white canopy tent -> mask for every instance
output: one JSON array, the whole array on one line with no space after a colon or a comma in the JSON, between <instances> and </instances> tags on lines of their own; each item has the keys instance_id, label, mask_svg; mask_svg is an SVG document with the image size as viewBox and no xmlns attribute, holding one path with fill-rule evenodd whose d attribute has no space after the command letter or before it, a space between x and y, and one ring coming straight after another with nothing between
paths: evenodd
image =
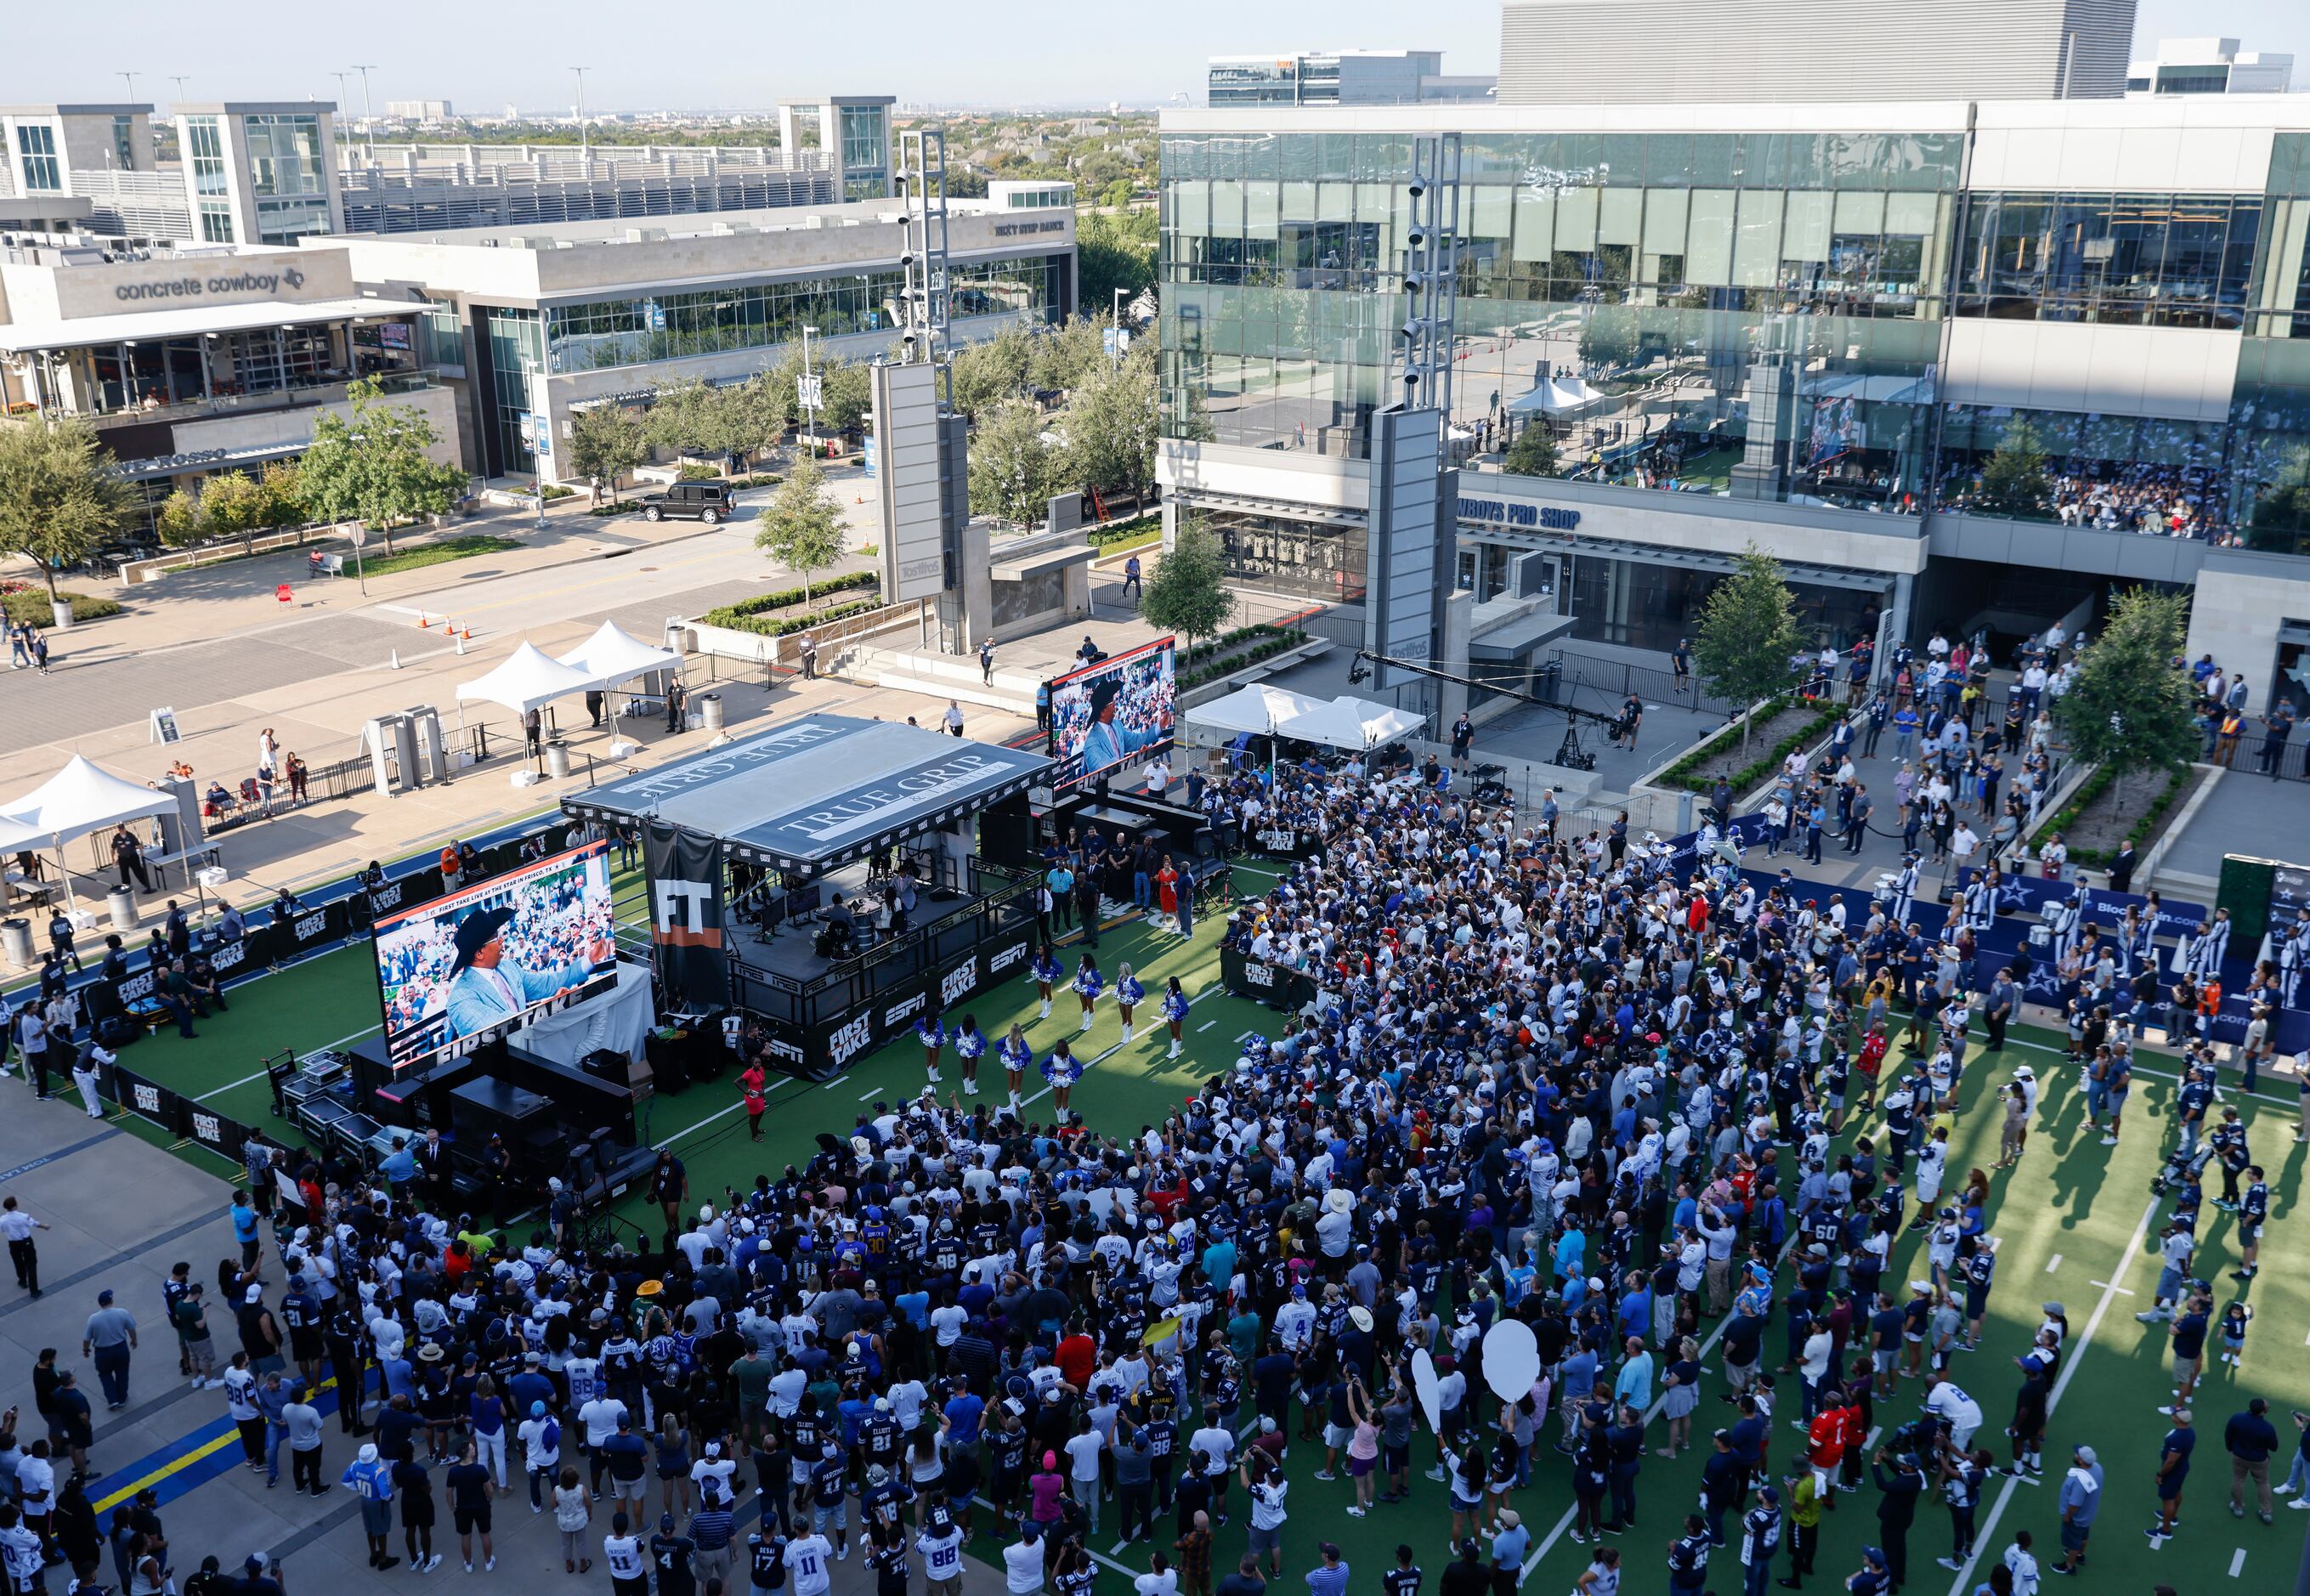
<instances>
[{"instance_id":1,"label":"white canopy tent","mask_svg":"<svg viewBox=\"0 0 2310 1596\"><path fill-rule=\"evenodd\" d=\"M607 688L652 672L679 666L681 655L637 639L606 620L578 649L560 656L558 663L594 677L595 685Z\"/></svg>"},{"instance_id":2,"label":"white canopy tent","mask_svg":"<svg viewBox=\"0 0 2310 1596\"><path fill-rule=\"evenodd\" d=\"M1342 749L1368 750L1414 733L1425 724L1424 717L1382 703L1343 694L1277 726L1281 734L1302 741Z\"/></svg>"},{"instance_id":3,"label":"white canopy tent","mask_svg":"<svg viewBox=\"0 0 2310 1596\"><path fill-rule=\"evenodd\" d=\"M1510 413L1524 414L1537 412L1553 415L1567 413L1597 403L1610 397L1579 377L1552 377L1539 383L1531 390L1510 402L1506 407Z\"/></svg>"},{"instance_id":4,"label":"white canopy tent","mask_svg":"<svg viewBox=\"0 0 2310 1596\"><path fill-rule=\"evenodd\" d=\"M463 733L463 703L474 700L499 704L523 717L554 699L594 690L603 685L597 677L551 658L525 639L510 657L480 679L456 686L461 736Z\"/></svg>"},{"instance_id":5,"label":"white canopy tent","mask_svg":"<svg viewBox=\"0 0 2310 1596\"><path fill-rule=\"evenodd\" d=\"M1287 721L1322 707L1324 701L1271 685L1254 684L1185 712L1185 718L1192 724L1229 733L1271 733Z\"/></svg>"},{"instance_id":6,"label":"white canopy tent","mask_svg":"<svg viewBox=\"0 0 2310 1596\"><path fill-rule=\"evenodd\" d=\"M42 846L55 848L70 901L77 903L63 847L68 841L134 820L159 814L175 808L174 798L113 774L76 754L60 772L30 793L0 807L0 848L11 851Z\"/></svg>"},{"instance_id":7,"label":"white canopy tent","mask_svg":"<svg viewBox=\"0 0 2310 1596\"><path fill-rule=\"evenodd\" d=\"M561 697L590 690L604 684L596 676L546 655L525 639L508 659L477 681L457 684L455 694L458 701L476 700L497 703L521 715Z\"/></svg>"},{"instance_id":8,"label":"white canopy tent","mask_svg":"<svg viewBox=\"0 0 2310 1596\"><path fill-rule=\"evenodd\" d=\"M654 672L678 668L682 658L676 653L642 642L607 620L576 650L559 657L559 663L590 675L602 689L612 688ZM612 726L612 757L619 757L621 740L617 724L616 699L611 699L609 707Z\"/></svg>"}]
</instances>

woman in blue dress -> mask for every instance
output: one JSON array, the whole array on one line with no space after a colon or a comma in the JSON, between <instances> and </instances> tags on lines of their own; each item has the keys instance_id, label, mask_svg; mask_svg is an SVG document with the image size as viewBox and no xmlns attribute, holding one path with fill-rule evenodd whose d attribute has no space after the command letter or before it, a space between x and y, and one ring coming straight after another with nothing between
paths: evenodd
<instances>
[{"instance_id":1,"label":"woman in blue dress","mask_svg":"<svg viewBox=\"0 0 2310 1596\"><path fill-rule=\"evenodd\" d=\"M1069 1040L1062 1037L1041 1066L1042 1071L1053 1089L1056 1112L1063 1119L1070 1111L1071 1089L1082 1077L1083 1063L1072 1054Z\"/></svg>"},{"instance_id":2,"label":"woman in blue dress","mask_svg":"<svg viewBox=\"0 0 2310 1596\"><path fill-rule=\"evenodd\" d=\"M1055 985L1062 979L1062 967L1050 944L1046 942L1035 954L1030 963L1030 976L1038 986L1040 1002L1038 1018L1046 1019L1050 1016Z\"/></svg>"},{"instance_id":3,"label":"woman in blue dress","mask_svg":"<svg viewBox=\"0 0 2310 1596\"><path fill-rule=\"evenodd\" d=\"M914 1029L917 1041L925 1048L925 1065L929 1084L935 1085L940 1082L942 1049L945 1042L945 1035L941 1017L936 1013L926 1011L916 1019Z\"/></svg>"},{"instance_id":4,"label":"woman in blue dress","mask_svg":"<svg viewBox=\"0 0 2310 1596\"><path fill-rule=\"evenodd\" d=\"M1088 1032L1092 1027L1094 1005L1105 984L1104 978L1099 969L1094 956L1087 951L1081 956L1072 985L1080 998L1081 1011L1080 1030Z\"/></svg>"},{"instance_id":5,"label":"woman in blue dress","mask_svg":"<svg viewBox=\"0 0 2310 1596\"><path fill-rule=\"evenodd\" d=\"M1169 1028L1168 1059L1178 1059L1183 1053L1183 1028L1189 1007L1179 978L1176 976L1168 978L1160 1003L1160 1011Z\"/></svg>"},{"instance_id":6,"label":"woman in blue dress","mask_svg":"<svg viewBox=\"0 0 2310 1596\"><path fill-rule=\"evenodd\" d=\"M1032 1048L1026 1037L1022 1025L1015 1023L997 1046L998 1056L1005 1073L1010 1107L1016 1111L1021 1105L1020 1095L1024 1073L1032 1059Z\"/></svg>"},{"instance_id":7,"label":"woman in blue dress","mask_svg":"<svg viewBox=\"0 0 2310 1596\"><path fill-rule=\"evenodd\" d=\"M1143 986L1135 977L1128 961L1118 966L1116 998L1121 1022L1121 1041L1126 1045L1133 1039L1133 1010L1145 995Z\"/></svg>"},{"instance_id":8,"label":"woman in blue dress","mask_svg":"<svg viewBox=\"0 0 2310 1596\"><path fill-rule=\"evenodd\" d=\"M974 1015L965 1014L953 1036L953 1042L961 1067L963 1094L973 1097L978 1096L977 1071L978 1061L986 1048L986 1037L977 1029Z\"/></svg>"}]
</instances>

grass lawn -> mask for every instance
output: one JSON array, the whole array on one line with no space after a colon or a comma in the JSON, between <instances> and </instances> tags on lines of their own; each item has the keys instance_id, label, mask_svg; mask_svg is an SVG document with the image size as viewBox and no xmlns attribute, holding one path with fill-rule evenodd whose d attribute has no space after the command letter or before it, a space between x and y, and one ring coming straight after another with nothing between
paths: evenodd
<instances>
[{"instance_id":1,"label":"grass lawn","mask_svg":"<svg viewBox=\"0 0 2310 1596\"><path fill-rule=\"evenodd\" d=\"M2019 1377L2012 1366L2050 1297L2064 1303L2074 1331L2049 1431L2045 1484L1993 1481L1981 1513L1983 1566L1962 1577L1933 1565L1950 1548L1948 1515L1936 1498L1923 1505L1910 1536L1910 1592L1968 1596L2018 1530L2030 1530L2045 1561L2057 1545L2059 1470L2078 1441L2097 1447L2108 1486L2080 1591L2134 1594L2160 1581L2196 1592L2236 1574L2272 1586L2291 1576L2306 1525L2282 1508L2275 1529L2228 1515L2222 1426L2253 1394L2266 1396L2290 1447L2289 1410L2310 1407L2310 1359L2297 1335L2310 1330L2310 1285L2289 1230L2306 1151L2292 1142L2293 1083L2282 1077L2245 1105L2254 1152L2269 1170L2275 1200L2260 1279L2234 1283L2235 1224L2209 1208L2199 1271L2218 1282L2217 1306L2242 1296L2257 1314L2243 1369L2210 1371L2196 1400L2200 1451L2176 1539L2153 1552L2141 1536L2154 1499L2149 1481L2168 1392L2164 1328L2136 1323L2156 1279L2151 1179L2167 1140L2170 1059L2147 1050L2120 1148L2082 1130L2083 1094L2062 1062L2057 1032L2017 1026L2003 1062L1969 1058L1951 1164L1951 1186L1996 1158L1995 1087L2011 1063L2030 1062L2045 1085L2039 1119L2020 1164L1991 1175L2000 1261L1981 1352L1959 1357L1956 1377L1984 1410L1979 1443L2006 1459L2002 1433ZM1102 934L1102 968L1130 961L1151 992L1177 973L1193 1000L1186 1058L1172 1063L1159 1023L1123 1047L1111 1000L1102 1003L1082 1055L1098 1061L1072 1097L1095 1129L1133 1134L1234 1059L1242 1036L1280 1028L1274 1013L1218 988L1214 918L1190 944L1133 921ZM232 1011L204 1022L195 1042L165 1032L126 1055L132 1068L253 1123L273 1123L258 1059L286 1045L304 1050L363 1035L377 1025L377 997L368 950L357 946L234 990ZM843 1132L874 1102L915 1095L924 1083L918 1050L905 1041L866 1057L833 1083L779 1082L760 1145L749 1142L734 1080L652 1098L640 1114L646 1137L673 1148L690 1167L694 1201L810 1157L819 1131ZM1418 1473L1436 1460L1432 1438L1418 1439L1411 1500L1353 1520L1350 1483L1316 1481L1321 1449L1295 1444L1285 1573L1293 1585L1322 1538L1339 1541L1363 1590L1408 1542L1435 1583L1447 1557L1446 1488ZM1662 1590L1664 1548L1697 1494L1700 1458L1647 1455L1637 1486L1640 1524L1619 1540L1630 1592ZM1548 1596L1569 1590L1588 1559L1569 1540L1567 1460L1544 1448L1515 1504L1534 1537L1526 1589ZM1874 1489L1863 1488L1825 1520L1816 1588L1837 1588L1878 1535ZM1022 1019L1039 1052L1076 1029L1075 1003L1063 991L1048 1020L1036 1020L1033 987L1022 981L982 995L968 1007L990 1035ZM1098 1548L1118 1593L1151 1548L1115 1545L1110 1503ZM1801 1443L1785 1426L1798 1401L1793 1375L1783 1377L1783 1420L1768 1458L1785 1473ZM1728 1413L1711 1340L1699 1433ZM1223 1574L1244 1548L1240 1501L1233 1524L1220 1529L1214 1566ZM1921 1244L1905 1236L1886 1278L1898 1283L1922 1272ZM1915 1410L1915 1382L1878 1405L1880 1423ZM1715 1589L1738 1589L1739 1567L1730 1551L1714 1560ZM1044 1083L1030 1076L1029 1114L1049 1111ZM621 1217L655 1228L656 1212L630 1201ZM1766 1340L1769 1362L1779 1358L1785 1339L1776 1320ZM999 1097L1003 1077L987 1059L982 1089ZM982 1533L977 1549L995 1558L1001 1542ZM942 1097L960 1080L950 1058Z\"/></svg>"},{"instance_id":2,"label":"grass lawn","mask_svg":"<svg viewBox=\"0 0 2310 1596\"><path fill-rule=\"evenodd\" d=\"M510 551L525 546L516 540L488 533L468 533L365 559L365 575L385 576L479 556Z\"/></svg>"}]
</instances>

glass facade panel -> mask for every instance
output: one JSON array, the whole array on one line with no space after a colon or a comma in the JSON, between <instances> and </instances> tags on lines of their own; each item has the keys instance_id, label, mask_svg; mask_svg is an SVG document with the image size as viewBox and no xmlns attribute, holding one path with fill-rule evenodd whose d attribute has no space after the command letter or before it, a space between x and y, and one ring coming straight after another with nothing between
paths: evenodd
<instances>
[{"instance_id":1,"label":"glass facade panel","mask_svg":"<svg viewBox=\"0 0 2310 1596\"><path fill-rule=\"evenodd\" d=\"M199 116L184 118L188 154L192 169L195 194L204 196L223 196L229 192L223 138L218 117L212 116Z\"/></svg>"},{"instance_id":2,"label":"glass facade panel","mask_svg":"<svg viewBox=\"0 0 2310 1596\"><path fill-rule=\"evenodd\" d=\"M508 474L534 470L536 464L524 422L533 405L533 393L542 393L542 380L546 369L540 312L534 309L488 308L484 315L485 357L490 362L494 412L490 420L495 429L499 472Z\"/></svg>"},{"instance_id":3,"label":"glass facade panel","mask_svg":"<svg viewBox=\"0 0 2310 1596\"><path fill-rule=\"evenodd\" d=\"M828 338L895 326L902 273L884 272L808 280L721 286L710 290L552 307L547 313L546 337L552 371L561 373L648 363L738 350L764 349L799 340L803 325ZM952 317L957 324L991 316L1020 314L1037 321L1055 320L1062 302L1064 257L1032 256L957 264L949 271Z\"/></svg>"},{"instance_id":4,"label":"glass facade panel","mask_svg":"<svg viewBox=\"0 0 2310 1596\"><path fill-rule=\"evenodd\" d=\"M322 152L319 117L316 115L253 115L245 118L253 192L259 196L317 195L325 194L326 178Z\"/></svg>"},{"instance_id":5,"label":"glass facade panel","mask_svg":"<svg viewBox=\"0 0 2310 1596\"><path fill-rule=\"evenodd\" d=\"M55 127L44 123L19 123L14 130L23 190L27 193L56 193L62 189L61 168Z\"/></svg>"},{"instance_id":6,"label":"glass facade panel","mask_svg":"<svg viewBox=\"0 0 2310 1596\"><path fill-rule=\"evenodd\" d=\"M1967 197L1956 297L1957 314L2005 318L2234 329L2242 327L2265 204L2262 195L2077 193L2048 194L1976 193Z\"/></svg>"},{"instance_id":7,"label":"glass facade panel","mask_svg":"<svg viewBox=\"0 0 2310 1596\"><path fill-rule=\"evenodd\" d=\"M1752 368L1774 361L1786 437L1775 441L1784 494L1915 509L1921 499L1934 386L1941 273L1925 257L1947 247L1941 223L1956 181L1957 144L1937 140L1854 147L1828 136L1562 134L1473 136L1464 142L1454 423L1484 450L1528 423L1550 426L1567 473L1687 491L1724 492L1748 438ZM1389 134L1251 134L1168 136L1163 145L1164 418L1172 432L1238 445L1361 455L1372 408L1392 397L1409 152ZM1554 377L1587 384L1593 401L1541 411L1540 386ZM1337 204L1318 173L1348 164L1358 178ZM1316 218L1305 214L1308 181L1319 183ZM1271 204L1281 213L1272 246L1264 225ZM1888 231L1889 202L1897 200L1900 230Z\"/></svg>"}]
</instances>

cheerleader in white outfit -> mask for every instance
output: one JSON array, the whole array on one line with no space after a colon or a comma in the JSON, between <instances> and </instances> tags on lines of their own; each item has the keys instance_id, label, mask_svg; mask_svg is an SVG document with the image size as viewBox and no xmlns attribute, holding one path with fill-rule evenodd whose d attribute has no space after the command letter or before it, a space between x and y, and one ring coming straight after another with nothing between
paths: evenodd
<instances>
[{"instance_id":1,"label":"cheerleader in white outfit","mask_svg":"<svg viewBox=\"0 0 2310 1596\"><path fill-rule=\"evenodd\" d=\"M1056 1111L1062 1118L1070 1112L1071 1088L1082 1077L1083 1064L1072 1054L1068 1039L1062 1037L1055 1045L1054 1050L1042 1064L1042 1071L1053 1089Z\"/></svg>"},{"instance_id":2,"label":"cheerleader in white outfit","mask_svg":"<svg viewBox=\"0 0 2310 1596\"><path fill-rule=\"evenodd\" d=\"M1145 995L1143 986L1134 976L1128 962L1119 965L1116 996L1121 1024L1121 1041L1126 1045L1133 1039L1133 1010Z\"/></svg>"},{"instance_id":3,"label":"cheerleader in white outfit","mask_svg":"<svg viewBox=\"0 0 2310 1596\"><path fill-rule=\"evenodd\" d=\"M998 1056L1005 1073L1009 1105L1014 1110L1021 1106L1020 1094L1024 1074L1032 1060L1032 1049L1026 1037L1022 1025L1014 1023L1004 1038L997 1045Z\"/></svg>"},{"instance_id":4,"label":"cheerleader in white outfit","mask_svg":"<svg viewBox=\"0 0 2310 1596\"><path fill-rule=\"evenodd\" d=\"M1030 974L1038 989L1039 1005L1038 1018L1046 1019L1050 1016L1055 986L1062 978L1063 969L1049 944L1046 943L1035 955L1030 964Z\"/></svg>"},{"instance_id":5,"label":"cheerleader in white outfit","mask_svg":"<svg viewBox=\"0 0 2310 1596\"><path fill-rule=\"evenodd\" d=\"M1160 1011L1168 1027L1169 1037L1168 1059L1177 1059L1183 1053L1183 1028L1189 1007L1179 979L1176 976L1168 979L1160 1002Z\"/></svg>"},{"instance_id":6,"label":"cheerleader in white outfit","mask_svg":"<svg viewBox=\"0 0 2310 1596\"><path fill-rule=\"evenodd\" d=\"M925 1050L925 1064L928 1082L934 1086L940 1082L942 1050L945 1043L945 1035L941 1018L934 1013L926 1012L917 1019L914 1028L916 1038Z\"/></svg>"},{"instance_id":7,"label":"cheerleader in white outfit","mask_svg":"<svg viewBox=\"0 0 2310 1596\"><path fill-rule=\"evenodd\" d=\"M1079 1030L1088 1032L1092 1027L1094 1005L1106 984L1092 955L1086 951L1081 957L1072 984L1080 1000L1081 1011Z\"/></svg>"},{"instance_id":8,"label":"cheerleader in white outfit","mask_svg":"<svg viewBox=\"0 0 2310 1596\"><path fill-rule=\"evenodd\" d=\"M961 1088L965 1095L975 1097L978 1095L977 1071L978 1062L986 1047L986 1037L977 1027L975 1016L966 1014L953 1036L953 1043L960 1063L962 1074Z\"/></svg>"}]
</instances>

